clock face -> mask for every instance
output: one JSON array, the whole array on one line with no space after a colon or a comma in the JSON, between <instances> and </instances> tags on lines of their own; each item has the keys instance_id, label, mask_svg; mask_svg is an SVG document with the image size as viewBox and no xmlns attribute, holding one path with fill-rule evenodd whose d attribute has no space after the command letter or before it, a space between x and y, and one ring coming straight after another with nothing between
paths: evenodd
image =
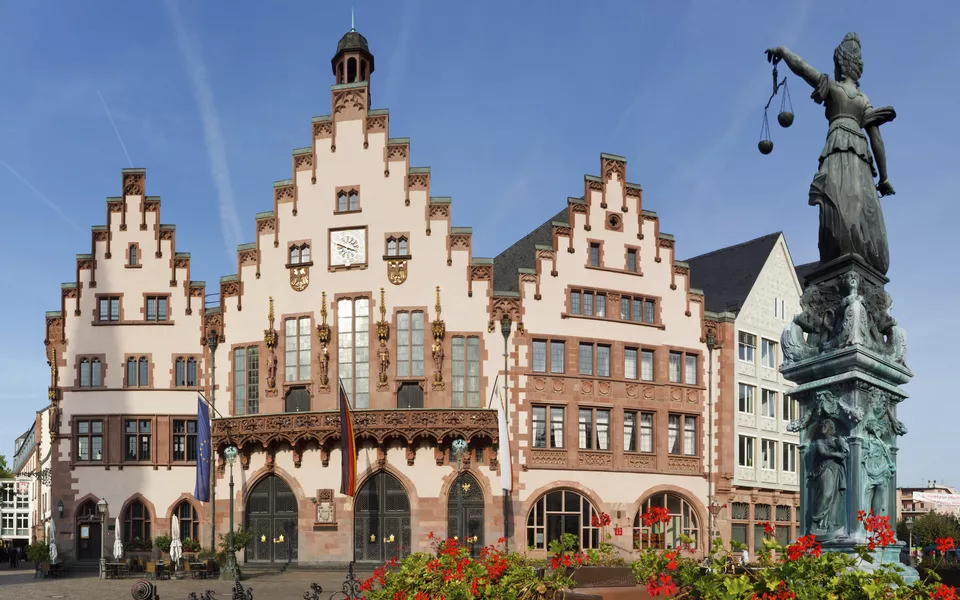
<instances>
[{"instance_id":1,"label":"clock face","mask_svg":"<svg viewBox=\"0 0 960 600\"><path fill-rule=\"evenodd\" d=\"M365 245L366 229L351 229L331 231L330 238L330 262L332 266L348 266L360 264L364 264L366 260L366 250Z\"/></svg>"}]
</instances>

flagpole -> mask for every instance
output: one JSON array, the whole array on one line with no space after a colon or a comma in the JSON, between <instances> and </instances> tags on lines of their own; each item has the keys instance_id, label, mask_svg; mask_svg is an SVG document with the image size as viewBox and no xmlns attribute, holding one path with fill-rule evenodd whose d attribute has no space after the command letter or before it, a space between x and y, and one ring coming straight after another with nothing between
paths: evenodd
<instances>
[{"instance_id":1,"label":"flagpole","mask_svg":"<svg viewBox=\"0 0 960 600\"><path fill-rule=\"evenodd\" d=\"M211 518L211 552L217 553L216 538L216 505L215 501L216 491L215 472L216 464L213 458L214 449L212 442L212 423L211 426L211 444L209 462L210 460L210 482ZM211 329L207 337L207 344L210 351L211 359L211 402L209 403L215 414L219 414L216 408L216 384L215 373L216 367L215 352L219 343L219 334L215 329Z\"/></svg>"},{"instance_id":2,"label":"flagpole","mask_svg":"<svg viewBox=\"0 0 960 600\"><path fill-rule=\"evenodd\" d=\"M508 314L503 313L501 319L501 331L504 342L504 396L502 404L504 412L504 419L509 433L509 394L508 339L509 339L512 321ZM504 534L505 544L505 550L509 550L510 528L510 491L505 489L503 495ZM509 440L499 440L499 444L507 443L508 460L512 461L510 454Z\"/></svg>"}]
</instances>

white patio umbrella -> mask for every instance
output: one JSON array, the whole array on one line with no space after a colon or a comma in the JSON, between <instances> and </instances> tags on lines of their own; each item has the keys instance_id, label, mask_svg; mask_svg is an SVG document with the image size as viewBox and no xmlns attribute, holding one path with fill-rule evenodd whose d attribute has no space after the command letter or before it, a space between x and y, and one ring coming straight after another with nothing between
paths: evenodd
<instances>
[{"instance_id":1,"label":"white patio umbrella","mask_svg":"<svg viewBox=\"0 0 960 600\"><path fill-rule=\"evenodd\" d=\"M52 519L49 524L49 539L50 549L49 547L50 563L54 564L57 562L58 552L55 540L55 535L56 533L54 521Z\"/></svg>"},{"instance_id":2,"label":"white patio umbrella","mask_svg":"<svg viewBox=\"0 0 960 600\"><path fill-rule=\"evenodd\" d=\"M115 540L113 548L113 555L115 560L119 561L123 556L123 544L121 538L120 531L121 533L119 517L117 517L115 523Z\"/></svg>"},{"instance_id":3,"label":"white patio umbrella","mask_svg":"<svg viewBox=\"0 0 960 600\"><path fill-rule=\"evenodd\" d=\"M178 517L174 515L171 522L171 538L172 538L169 552L172 561L175 565L183 555L182 544L180 537L180 526Z\"/></svg>"}]
</instances>

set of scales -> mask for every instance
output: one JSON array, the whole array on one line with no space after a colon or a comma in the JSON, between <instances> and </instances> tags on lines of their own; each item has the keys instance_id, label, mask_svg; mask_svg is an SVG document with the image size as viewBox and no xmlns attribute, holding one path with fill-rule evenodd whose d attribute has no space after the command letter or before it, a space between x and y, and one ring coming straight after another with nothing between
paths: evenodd
<instances>
[{"instance_id":1,"label":"set of scales","mask_svg":"<svg viewBox=\"0 0 960 600\"><path fill-rule=\"evenodd\" d=\"M772 72L773 80L773 91L764 109L761 133L761 138L758 144L758 148L761 154L767 155L772 152L774 146L771 136L768 115L768 111L773 100L782 88L780 111L777 116L777 121L781 127L786 128L790 127L794 121L794 116L792 103L787 85L787 78L778 81L778 70L775 65Z\"/></svg>"}]
</instances>

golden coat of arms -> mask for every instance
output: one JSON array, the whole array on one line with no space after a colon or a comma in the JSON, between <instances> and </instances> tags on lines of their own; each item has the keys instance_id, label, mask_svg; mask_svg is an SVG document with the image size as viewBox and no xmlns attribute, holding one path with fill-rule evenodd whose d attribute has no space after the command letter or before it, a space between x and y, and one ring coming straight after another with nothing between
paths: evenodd
<instances>
[{"instance_id":1,"label":"golden coat of arms","mask_svg":"<svg viewBox=\"0 0 960 600\"><path fill-rule=\"evenodd\" d=\"M388 260L388 279L392 284L397 285L404 283L407 278L407 260Z\"/></svg>"},{"instance_id":2,"label":"golden coat of arms","mask_svg":"<svg viewBox=\"0 0 960 600\"><path fill-rule=\"evenodd\" d=\"M292 267L290 270L290 285L295 291L300 292L306 289L309 283L309 267Z\"/></svg>"}]
</instances>

